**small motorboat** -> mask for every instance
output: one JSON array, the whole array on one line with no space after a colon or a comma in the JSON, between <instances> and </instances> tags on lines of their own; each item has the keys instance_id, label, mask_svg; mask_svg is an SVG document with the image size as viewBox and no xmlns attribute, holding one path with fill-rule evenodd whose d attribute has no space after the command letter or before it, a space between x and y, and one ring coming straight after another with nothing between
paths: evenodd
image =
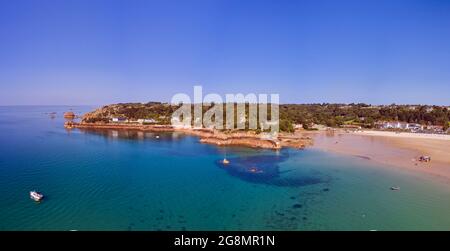
<instances>
[{"instance_id":1,"label":"small motorboat","mask_svg":"<svg viewBox=\"0 0 450 251\"><path fill-rule=\"evenodd\" d=\"M230 163L230 161L225 158L224 158L222 162L225 166L226 165Z\"/></svg>"},{"instance_id":2,"label":"small motorboat","mask_svg":"<svg viewBox=\"0 0 450 251\"><path fill-rule=\"evenodd\" d=\"M399 190L400 190L400 187L398 186L394 186L390 188L390 189L394 191Z\"/></svg>"},{"instance_id":3,"label":"small motorboat","mask_svg":"<svg viewBox=\"0 0 450 251\"><path fill-rule=\"evenodd\" d=\"M251 173L255 173L255 174L259 173L263 173L263 171L255 167L251 167L251 168L247 170Z\"/></svg>"},{"instance_id":4,"label":"small motorboat","mask_svg":"<svg viewBox=\"0 0 450 251\"><path fill-rule=\"evenodd\" d=\"M43 194L36 191L30 191L30 198L34 200L35 201L39 202L40 201L44 198L44 195Z\"/></svg>"},{"instance_id":5,"label":"small motorboat","mask_svg":"<svg viewBox=\"0 0 450 251\"><path fill-rule=\"evenodd\" d=\"M159 139L161 137L158 135L157 134L156 139Z\"/></svg>"}]
</instances>

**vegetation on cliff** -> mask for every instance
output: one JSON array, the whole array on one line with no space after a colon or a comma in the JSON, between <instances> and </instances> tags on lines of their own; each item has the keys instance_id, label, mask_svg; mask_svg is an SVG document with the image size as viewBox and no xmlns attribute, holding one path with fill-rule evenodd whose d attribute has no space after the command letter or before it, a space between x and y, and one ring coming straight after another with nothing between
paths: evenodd
<instances>
[{"instance_id":1,"label":"vegetation on cliff","mask_svg":"<svg viewBox=\"0 0 450 251\"><path fill-rule=\"evenodd\" d=\"M437 106L413 105L401 105L373 106L366 104L325 104L286 104L280 105L280 131L291 132L294 130L294 124L303 124L303 128L308 128L312 124L320 124L332 127L338 127L347 124L354 124L371 129L377 121L397 121L427 125L441 125L445 128L449 127L450 115L449 107ZM113 118L121 117L128 119L153 119L159 124L170 124L171 114L180 107L178 106L173 106L167 103L153 102L147 103L124 103L108 105L86 114L83 117L83 122L91 123L100 122L108 123ZM211 107L203 106L203 114ZM248 118L248 103L245 111ZM270 108L268 114L270 120Z\"/></svg>"}]
</instances>

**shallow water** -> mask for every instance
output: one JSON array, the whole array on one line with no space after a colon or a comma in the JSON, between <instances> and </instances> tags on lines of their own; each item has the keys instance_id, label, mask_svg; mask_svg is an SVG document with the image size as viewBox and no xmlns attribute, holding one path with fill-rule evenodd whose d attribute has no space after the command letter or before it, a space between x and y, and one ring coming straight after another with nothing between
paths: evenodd
<instances>
[{"instance_id":1,"label":"shallow water","mask_svg":"<svg viewBox=\"0 0 450 251\"><path fill-rule=\"evenodd\" d=\"M370 161L359 158L350 158L314 150L304 150L284 149L280 151L217 147L198 143L198 138L175 133L160 134L126 131L64 130L62 114L72 108L78 114L88 111L93 107L42 107L24 106L20 107L0 107L0 229L5 230L249 230L419 230L450 229L450 188L427 178L375 166ZM36 203L29 199L28 192L35 188L46 195L44 202ZM232 162L225 166L220 162L225 156ZM400 192L389 190L392 185L401 186ZM47 112L57 112L53 120Z\"/></svg>"}]
</instances>

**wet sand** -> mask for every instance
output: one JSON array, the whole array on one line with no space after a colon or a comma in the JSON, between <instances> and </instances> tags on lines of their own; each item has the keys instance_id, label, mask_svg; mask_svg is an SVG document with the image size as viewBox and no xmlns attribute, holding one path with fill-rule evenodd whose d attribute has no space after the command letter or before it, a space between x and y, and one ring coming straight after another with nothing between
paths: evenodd
<instances>
[{"instance_id":1,"label":"wet sand","mask_svg":"<svg viewBox=\"0 0 450 251\"><path fill-rule=\"evenodd\" d=\"M331 132L327 131L319 131L317 132L303 132L303 134L311 136L314 140L313 148L343 154L350 155L370 161L378 162L389 168L396 167L420 174L429 175L437 178L450 184L450 137L447 135L423 135L419 134L382 132L371 131L351 133L340 131ZM429 155L433 161L427 163L421 162L417 160L420 155Z\"/></svg>"}]
</instances>

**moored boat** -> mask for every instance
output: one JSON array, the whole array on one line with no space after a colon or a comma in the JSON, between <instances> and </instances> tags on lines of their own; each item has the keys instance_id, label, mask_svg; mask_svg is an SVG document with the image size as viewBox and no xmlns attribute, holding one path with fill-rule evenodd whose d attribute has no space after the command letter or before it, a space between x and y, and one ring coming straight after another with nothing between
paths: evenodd
<instances>
[{"instance_id":1,"label":"moored boat","mask_svg":"<svg viewBox=\"0 0 450 251\"><path fill-rule=\"evenodd\" d=\"M30 198L34 200L35 201L41 201L44 197L44 195L36 191L30 191Z\"/></svg>"},{"instance_id":2,"label":"moored boat","mask_svg":"<svg viewBox=\"0 0 450 251\"><path fill-rule=\"evenodd\" d=\"M263 173L263 170L260 169L255 167L250 167L252 168L248 169L248 172L258 174L259 173Z\"/></svg>"}]
</instances>

